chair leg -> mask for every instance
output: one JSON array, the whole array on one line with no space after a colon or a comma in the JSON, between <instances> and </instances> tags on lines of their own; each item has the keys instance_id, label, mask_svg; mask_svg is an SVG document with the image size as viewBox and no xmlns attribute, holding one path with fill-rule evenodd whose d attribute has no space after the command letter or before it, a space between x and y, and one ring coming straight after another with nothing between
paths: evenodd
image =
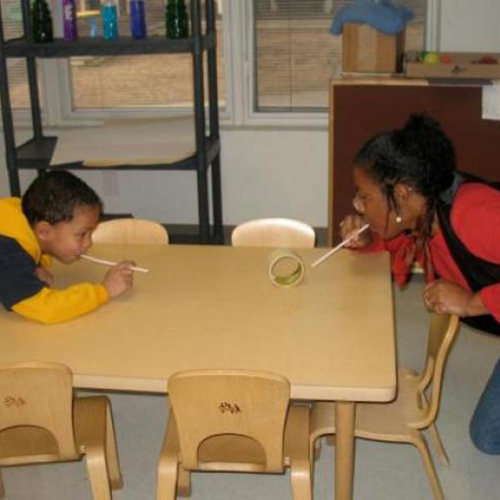
<instances>
[{"instance_id":1,"label":"chair leg","mask_svg":"<svg viewBox=\"0 0 500 500\"><path fill-rule=\"evenodd\" d=\"M449 465L449 460L439 435L436 425L433 422L429 427L430 435L435 447L438 454L438 457L442 465L447 466Z\"/></svg>"},{"instance_id":2,"label":"chair leg","mask_svg":"<svg viewBox=\"0 0 500 500\"><path fill-rule=\"evenodd\" d=\"M123 486L123 482L120 469L117 450L115 433L111 411L108 403L107 407L106 426L106 446L105 451L110 484L112 489L121 489Z\"/></svg>"},{"instance_id":3,"label":"chair leg","mask_svg":"<svg viewBox=\"0 0 500 500\"><path fill-rule=\"evenodd\" d=\"M76 442L78 447L85 451L88 474L93 494L93 500L111 500L111 489L108 471L107 456L116 452L116 448L110 445L111 435L114 439L113 427L108 417L111 413L109 401L106 396L93 396L95 397L75 398L73 406L73 416ZM118 464L117 458L112 458L111 469L115 474L115 484L117 483L116 468Z\"/></svg>"},{"instance_id":4,"label":"chair leg","mask_svg":"<svg viewBox=\"0 0 500 500\"><path fill-rule=\"evenodd\" d=\"M189 497L191 494L191 472L185 469L180 465L178 469L177 492L178 496L185 497Z\"/></svg>"},{"instance_id":5,"label":"chair leg","mask_svg":"<svg viewBox=\"0 0 500 500\"><path fill-rule=\"evenodd\" d=\"M305 461L297 461L291 463L291 477L293 496L293 500L312 500L312 492L311 475L310 464Z\"/></svg>"},{"instance_id":6,"label":"chair leg","mask_svg":"<svg viewBox=\"0 0 500 500\"><path fill-rule=\"evenodd\" d=\"M87 468L93 496L93 500L110 500L112 499L106 463L105 455L103 451L92 447L87 449L86 456Z\"/></svg>"},{"instance_id":7,"label":"chair leg","mask_svg":"<svg viewBox=\"0 0 500 500\"><path fill-rule=\"evenodd\" d=\"M311 460L317 460L320 458L321 454L321 436L313 440L311 438L310 443L310 448L309 452L310 454Z\"/></svg>"},{"instance_id":8,"label":"chair leg","mask_svg":"<svg viewBox=\"0 0 500 500\"><path fill-rule=\"evenodd\" d=\"M310 419L310 457L315 459L319 459L321 452L321 437L325 436L327 444L331 445L335 445L335 427L334 414L335 404L330 402L317 402L313 404Z\"/></svg>"},{"instance_id":9,"label":"chair leg","mask_svg":"<svg viewBox=\"0 0 500 500\"><path fill-rule=\"evenodd\" d=\"M5 496L5 492L3 482L1 470L0 468L0 498L3 498Z\"/></svg>"},{"instance_id":10,"label":"chair leg","mask_svg":"<svg viewBox=\"0 0 500 500\"><path fill-rule=\"evenodd\" d=\"M437 475L435 469L427 444L423 436L419 433L419 434L414 436L414 440L413 442L418 449L420 453L423 464L426 471L435 500L444 500L444 495Z\"/></svg>"},{"instance_id":11,"label":"chair leg","mask_svg":"<svg viewBox=\"0 0 500 500\"><path fill-rule=\"evenodd\" d=\"M157 500L176 500L176 494L179 462L171 456L161 458L158 469L157 488Z\"/></svg>"},{"instance_id":12,"label":"chair leg","mask_svg":"<svg viewBox=\"0 0 500 500\"><path fill-rule=\"evenodd\" d=\"M287 419L285 431L285 453L290 459L290 471L293 495L293 500L312 500L312 470L314 466L310 451L312 445L310 441L310 407L307 405L294 405L290 410Z\"/></svg>"}]
</instances>

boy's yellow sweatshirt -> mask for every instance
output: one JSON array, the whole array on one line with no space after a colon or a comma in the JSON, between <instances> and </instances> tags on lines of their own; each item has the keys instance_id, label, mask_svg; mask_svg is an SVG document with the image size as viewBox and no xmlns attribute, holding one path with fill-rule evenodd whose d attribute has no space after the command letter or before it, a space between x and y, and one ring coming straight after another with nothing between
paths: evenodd
<instances>
[{"instance_id":1,"label":"boy's yellow sweatshirt","mask_svg":"<svg viewBox=\"0 0 500 500\"><path fill-rule=\"evenodd\" d=\"M7 310L12 310L27 318L48 324L61 322L69 320L94 310L109 299L108 292L102 284L83 283L71 286L65 289L52 289L44 282L39 279L36 273L37 266L49 267L52 259L47 255L42 253L39 243L22 210L21 198L2 198L0 202L0 301Z\"/></svg>"}]
</instances>

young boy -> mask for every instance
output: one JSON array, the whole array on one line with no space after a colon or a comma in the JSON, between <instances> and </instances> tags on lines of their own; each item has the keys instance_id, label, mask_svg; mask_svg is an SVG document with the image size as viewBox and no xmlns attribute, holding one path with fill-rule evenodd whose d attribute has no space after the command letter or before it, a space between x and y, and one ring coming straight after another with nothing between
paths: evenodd
<instances>
[{"instance_id":1,"label":"young boy","mask_svg":"<svg viewBox=\"0 0 500 500\"><path fill-rule=\"evenodd\" d=\"M92 244L91 236L99 221L102 209L102 202L94 191L80 179L67 171L52 171L39 177L31 184L22 198L0 198L0 301L7 310L12 310L27 318L48 324L66 321L92 311L112 298L120 295L132 287L133 281L130 261L123 261L108 271L101 284L83 283L71 286L65 289L52 289L53 277L47 268L53 257L64 263L71 263L87 252Z\"/></svg>"}]
</instances>

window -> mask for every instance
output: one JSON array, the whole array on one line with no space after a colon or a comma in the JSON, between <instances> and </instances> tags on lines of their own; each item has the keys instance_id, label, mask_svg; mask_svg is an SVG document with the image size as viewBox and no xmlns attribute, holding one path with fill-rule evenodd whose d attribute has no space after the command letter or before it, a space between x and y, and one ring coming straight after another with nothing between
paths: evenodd
<instances>
[{"instance_id":1,"label":"window","mask_svg":"<svg viewBox=\"0 0 500 500\"><path fill-rule=\"evenodd\" d=\"M70 113L73 118L78 118L77 113L82 111L99 115L108 115L126 110L150 114L155 111L170 110L177 112L184 109L190 110L193 106L192 54L160 54L152 56L86 57L74 57L67 60L51 60L37 59L38 81L46 83L46 90L39 93L42 107L45 100L49 103L48 114L44 115L46 121L53 125L60 124ZM28 81L25 60L8 58L8 68L11 103L14 110L26 110L30 108ZM101 35L100 0L76 0L79 36ZM22 22L21 0L2 0L1 5L5 40L23 35ZM147 34L165 36L165 0L145 0ZM222 1L216 0L216 21L218 33L218 91L220 106L225 107L225 94ZM116 0L119 14L119 33L126 36L130 35L129 0ZM48 1L51 8L55 35L60 36L61 1ZM189 14L190 8L188 0L186 4ZM205 8L202 0L202 11L204 15ZM51 94L46 100L45 91ZM39 83L41 91L45 85Z\"/></svg>"},{"instance_id":2,"label":"window","mask_svg":"<svg viewBox=\"0 0 500 500\"><path fill-rule=\"evenodd\" d=\"M9 78L9 86L12 108L15 110L24 110L29 108L29 94L26 65L24 59L8 59L7 64L7 70ZM3 35L6 40L22 36L22 15L21 11L20 0L3 0L0 5L3 22Z\"/></svg>"},{"instance_id":3,"label":"window","mask_svg":"<svg viewBox=\"0 0 500 500\"><path fill-rule=\"evenodd\" d=\"M218 73L219 101L223 111L220 116L237 126L259 125L325 126L329 79L339 73L341 61L341 36L332 36L329 32L331 23L339 8L355 0L215 0L218 38ZM38 60L41 100L45 104L44 121L52 125L81 123L84 119L105 118L124 115L139 117L193 112L192 64L191 55L169 54L168 55L107 57L74 57L69 60ZM406 49L432 47L439 27L439 0L393 0L398 4L411 8L415 16L406 31ZM29 95L24 60L8 60L11 98L16 109L29 108ZM101 33L100 0L77 0L79 32L81 36L89 36L91 31ZM20 37L22 20L19 0L1 0L5 38ZM146 19L148 34L165 35L165 0L146 0ZM129 35L128 0L116 0L119 6L120 34ZM51 0L56 33L61 32L58 23L62 1Z\"/></svg>"},{"instance_id":4,"label":"window","mask_svg":"<svg viewBox=\"0 0 500 500\"><path fill-rule=\"evenodd\" d=\"M168 109L193 108L192 54L168 54L170 55L103 57L73 57L70 61L70 83L72 100L71 107L73 111L95 110L154 109ZM90 36L91 30L101 36L101 24L98 0L85 0L78 3L78 29L81 36ZM165 36L165 0L147 0L145 4L147 32L149 36L154 35ZM224 74L223 35L221 2L217 2L216 20L218 33L218 87L221 106L225 103ZM121 0L118 4L120 35L130 35L129 21L128 0ZM187 7L189 13L189 1Z\"/></svg>"},{"instance_id":5,"label":"window","mask_svg":"<svg viewBox=\"0 0 500 500\"><path fill-rule=\"evenodd\" d=\"M332 77L340 75L342 55L342 37L331 35L329 31L333 19L341 8L355 2L348 0L252 0L253 26L253 112L304 112L325 111L328 104L328 83ZM399 0L395 4L412 9L415 18L407 25L405 45L405 50L415 50L424 48L427 0Z\"/></svg>"}]
</instances>

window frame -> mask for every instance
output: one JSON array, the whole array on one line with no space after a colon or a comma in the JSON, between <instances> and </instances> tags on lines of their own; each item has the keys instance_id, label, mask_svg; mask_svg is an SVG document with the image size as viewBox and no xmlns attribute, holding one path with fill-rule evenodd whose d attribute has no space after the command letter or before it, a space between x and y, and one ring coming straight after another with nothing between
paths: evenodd
<instances>
[{"instance_id":1,"label":"window frame","mask_svg":"<svg viewBox=\"0 0 500 500\"><path fill-rule=\"evenodd\" d=\"M242 15L245 21L241 28L240 32L245 39L241 41L239 49L241 56L245 62L244 66L245 74L243 79L244 87L242 94L246 96L245 107L241 117L237 116L232 117L237 124L253 127L294 127L317 128L325 129L328 125L328 111L300 112L291 112L285 110L281 112L261 110L255 110L253 97L256 91L255 79L255 66L254 62L255 54L253 4L253 0L244 0L238 3L237 9L242 9ZM424 37L424 46L426 50L438 50L441 0L427 0L427 8Z\"/></svg>"},{"instance_id":2,"label":"window frame","mask_svg":"<svg viewBox=\"0 0 500 500\"><path fill-rule=\"evenodd\" d=\"M43 83L50 83L47 87L43 85L44 103L48 111L44 117L48 125L63 126L88 125L99 125L109 120L169 118L178 118L192 115L192 108L177 107L173 108L117 108L73 109L72 101L71 68L69 59L55 60L55 65L46 72L44 67ZM226 34L230 28L230 22L231 0L222 0L224 14L222 19L223 27L223 47L224 59L231 60L231 46L229 42L229 38ZM231 115L232 90L226 82L226 104L224 109L220 110L220 122L229 122ZM62 3L58 2L53 7L57 17L62 16ZM229 82L230 65L226 62L224 75L225 81ZM43 66L53 61L43 60ZM53 90L46 93L45 88Z\"/></svg>"}]
</instances>

